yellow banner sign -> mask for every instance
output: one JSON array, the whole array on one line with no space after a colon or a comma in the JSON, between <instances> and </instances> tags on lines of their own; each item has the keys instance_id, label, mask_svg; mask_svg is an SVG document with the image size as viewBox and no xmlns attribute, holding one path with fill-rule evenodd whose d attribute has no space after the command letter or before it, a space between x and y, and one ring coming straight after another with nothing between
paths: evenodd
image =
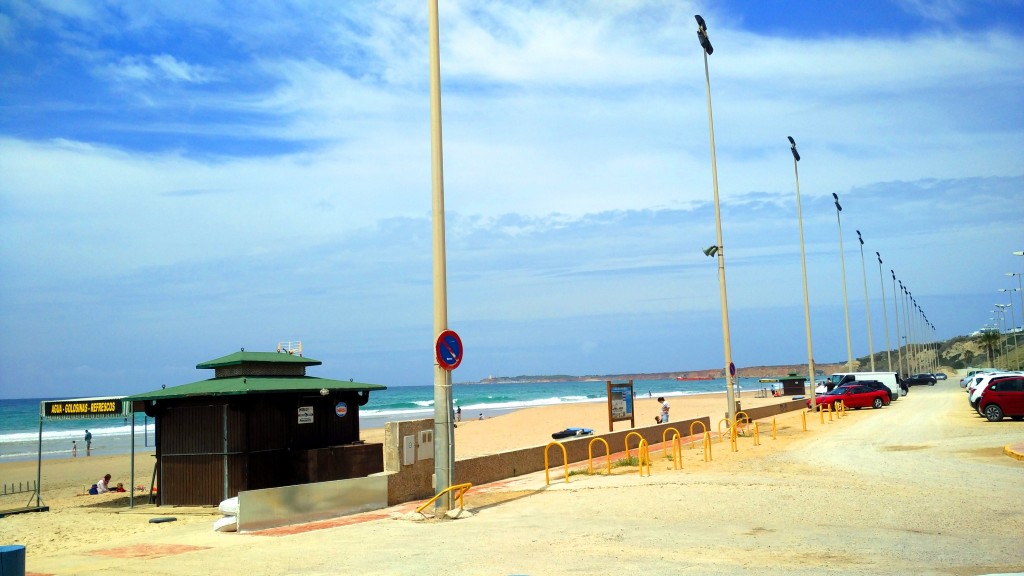
<instances>
[{"instance_id":1,"label":"yellow banner sign","mask_svg":"<svg viewBox=\"0 0 1024 576\"><path fill-rule=\"evenodd\" d=\"M118 416L123 414L123 401L119 399L92 399L88 400L44 401L44 415L50 417L86 417L109 416Z\"/></svg>"}]
</instances>

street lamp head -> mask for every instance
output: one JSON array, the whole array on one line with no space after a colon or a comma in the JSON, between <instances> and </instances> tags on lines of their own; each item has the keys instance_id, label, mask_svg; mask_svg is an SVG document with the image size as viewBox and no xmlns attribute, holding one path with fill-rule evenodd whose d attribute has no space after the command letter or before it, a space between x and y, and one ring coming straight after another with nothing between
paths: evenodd
<instances>
[{"instance_id":1,"label":"street lamp head","mask_svg":"<svg viewBox=\"0 0 1024 576\"><path fill-rule=\"evenodd\" d=\"M719 246L713 245L706 248L702 250L704 254L709 257L713 257L719 252Z\"/></svg>"},{"instance_id":2,"label":"street lamp head","mask_svg":"<svg viewBox=\"0 0 1024 576\"><path fill-rule=\"evenodd\" d=\"M713 52L713 48L707 35L707 30L705 20L699 15L694 15L698 26L697 33L700 44L705 51L707 55L711 55Z\"/></svg>"},{"instance_id":3,"label":"street lamp head","mask_svg":"<svg viewBox=\"0 0 1024 576\"><path fill-rule=\"evenodd\" d=\"M787 136L788 139L791 145L791 151L795 161L799 162L801 158L796 148L795 140L791 136Z\"/></svg>"},{"instance_id":4,"label":"street lamp head","mask_svg":"<svg viewBox=\"0 0 1024 576\"><path fill-rule=\"evenodd\" d=\"M856 231L858 238L859 241L862 247L864 244L864 243L863 239L859 230L856 230Z\"/></svg>"},{"instance_id":5,"label":"street lamp head","mask_svg":"<svg viewBox=\"0 0 1024 576\"><path fill-rule=\"evenodd\" d=\"M878 260L878 263L881 265L883 262L880 256L880 253L876 251L876 256Z\"/></svg>"},{"instance_id":6,"label":"street lamp head","mask_svg":"<svg viewBox=\"0 0 1024 576\"><path fill-rule=\"evenodd\" d=\"M836 193L832 193L832 194L834 198L834 202L837 209L837 211L842 211L842 208L838 200L838 197Z\"/></svg>"},{"instance_id":7,"label":"street lamp head","mask_svg":"<svg viewBox=\"0 0 1024 576\"><path fill-rule=\"evenodd\" d=\"M1024 251L1015 251L1011 254L1019 256L1024 256Z\"/></svg>"}]
</instances>

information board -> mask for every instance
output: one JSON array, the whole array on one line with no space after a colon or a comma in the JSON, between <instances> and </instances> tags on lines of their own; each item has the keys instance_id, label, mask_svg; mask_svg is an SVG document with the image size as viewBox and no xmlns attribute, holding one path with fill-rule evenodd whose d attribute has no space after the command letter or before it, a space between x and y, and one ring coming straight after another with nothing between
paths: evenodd
<instances>
[{"instance_id":1,"label":"information board","mask_svg":"<svg viewBox=\"0 0 1024 576\"><path fill-rule=\"evenodd\" d=\"M614 431L613 423L618 421L630 420L631 427L635 427L634 409L634 397L633 380L623 383L614 383L607 380L609 431Z\"/></svg>"}]
</instances>

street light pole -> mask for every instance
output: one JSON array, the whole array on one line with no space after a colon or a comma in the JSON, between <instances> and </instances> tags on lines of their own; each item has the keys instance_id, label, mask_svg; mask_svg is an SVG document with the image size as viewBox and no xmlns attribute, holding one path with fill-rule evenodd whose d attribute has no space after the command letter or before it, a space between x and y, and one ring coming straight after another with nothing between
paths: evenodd
<instances>
[{"instance_id":1,"label":"street light pole","mask_svg":"<svg viewBox=\"0 0 1024 576\"><path fill-rule=\"evenodd\" d=\"M802 212L798 168L798 163L801 158L796 147L795 141L791 136L787 138L791 145L791 152L793 156L796 187L796 191L801 258L805 315L806 334L808 361L808 386L810 390L811 406L815 406L816 386L816 380L813 356L811 324L809 310L809 299L802 218Z\"/></svg>"},{"instance_id":2,"label":"street light pole","mask_svg":"<svg viewBox=\"0 0 1024 576\"><path fill-rule=\"evenodd\" d=\"M447 308L446 266L443 172L439 46L438 5L437 0L429 0L429 34L431 137L432 183L433 288L434 319L433 324L435 338L448 328ZM435 361L434 370L434 426L435 488L437 494L453 486L455 448L452 415L451 373ZM436 501L435 510L445 513L452 508L451 492Z\"/></svg>"},{"instance_id":3,"label":"street light pole","mask_svg":"<svg viewBox=\"0 0 1024 576\"><path fill-rule=\"evenodd\" d=\"M892 269L890 271L892 276L893 284L895 322L897 331L898 370L899 371L903 371L903 362L900 331L900 314L899 310L896 286L897 280ZM905 375L909 375L909 371L904 373Z\"/></svg>"},{"instance_id":4,"label":"street light pole","mask_svg":"<svg viewBox=\"0 0 1024 576\"><path fill-rule=\"evenodd\" d=\"M889 337L888 324L886 305L884 290L884 278L882 268L882 260L879 253L876 250L876 256L879 264L880 280L880 284L882 296L883 312L883 316L885 324L886 348L888 366L887 370L891 372L892 371L891 360L891 349Z\"/></svg>"},{"instance_id":5,"label":"street light pole","mask_svg":"<svg viewBox=\"0 0 1024 576\"><path fill-rule=\"evenodd\" d=\"M1005 316L1005 309L1008 305L998 303L994 305L998 308L1000 326L1002 331L1001 337L1005 369L1010 370L1007 344L1007 338L1005 338L1006 327Z\"/></svg>"},{"instance_id":6,"label":"street light pole","mask_svg":"<svg viewBox=\"0 0 1024 576\"><path fill-rule=\"evenodd\" d=\"M903 321L904 330L903 334L904 340L904 348L906 348L907 353L907 363L908 375L915 373L915 368L913 365L913 357L912 352L909 346L910 340L909 335L910 333L908 304L907 297L907 292L901 280L899 283L902 296L904 323Z\"/></svg>"},{"instance_id":7,"label":"street light pole","mask_svg":"<svg viewBox=\"0 0 1024 576\"><path fill-rule=\"evenodd\" d=\"M848 359L848 371L853 372L853 363L848 303L847 292L847 284L845 272L845 257L843 247L840 213L842 208L838 200L837 194L833 192L834 201L836 209L841 259L841 264L843 288L845 322Z\"/></svg>"},{"instance_id":8,"label":"street light pole","mask_svg":"<svg viewBox=\"0 0 1024 576\"><path fill-rule=\"evenodd\" d=\"M999 289L1000 292L1009 292L1010 302L1009 300L1011 324L1010 327L1013 333L1014 339L1014 348L1017 359L1016 364L1019 371L1021 366L1020 355L1018 351L1016 322L1013 311L1012 296L1012 292L1016 291L1020 292L1021 288L1014 288L1010 289ZM1024 294L1021 294L1022 302L1024 304ZM1024 310L1022 310L1022 315L1024 315Z\"/></svg>"},{"instance_id":9,"label":"street light pole","mask_svg":"<svg viewBox=\"0 0 1024 576\"><path fill-rule=\"evenodd\" d=\"M1018 289L1017 289L1020 299L1021 305L1022 329L1024 329L1024 283L1022 283L1022 273L1006 273L1006 275L1012 277L1016 276L1018 279Z\"/></svg>"},{"instance_id":10,"label":"street light pole","mask_svg":"<svg viewBox=\"0 0 1024 576\"><path fill-rule=\"evenodd\" d=\"M865 300L867 319L867 326L869 345L869 352L871 371L875 373L875 360L873 350L872 332L869 298L866 276L866 268L863 249L864 243L863 239L859 230L856 230L860 246L860 250L862 261L862 271L864 283Z\"/></svg>"},{"instance_id":11,"label":"street light pole","mask_svg":"<svg viewBox=\"0 0 1024 576\"><path fill-rule=\"evenodd\" d=\"M710 83L708 63L708 56L712 54L714 49L708 38L706 24L703 18L699 15L694 15L697 23L697 36L702 49L704 62L708 113L715 216L716 220L716 240L718 263L718 271L722 312L721 317L722 323L726 381L727 391L727 411L730 421L735 421L736 415L736 410L734 398L734 373L735 369L732 361L727 300L726 280L724 262L724 251L718 186Z\"/></svg>"}]
</instances>

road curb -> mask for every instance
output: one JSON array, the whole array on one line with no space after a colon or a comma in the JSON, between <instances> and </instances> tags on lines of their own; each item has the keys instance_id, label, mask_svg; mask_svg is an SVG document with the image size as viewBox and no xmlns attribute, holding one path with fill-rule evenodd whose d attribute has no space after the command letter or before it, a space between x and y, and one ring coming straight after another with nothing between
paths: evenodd
<instances>
[{"instance_id":1,"label":"road curb","mask_svg":"<svg viewBox=\"0 0 1024 576\"><path fill-rule=\"evenodd\" d=\"M1024 462L1024 443L1019 443L1021 444L1007 445L1004 448L1004 453L1010 457Z\"/></svg>"}]
</instances>

